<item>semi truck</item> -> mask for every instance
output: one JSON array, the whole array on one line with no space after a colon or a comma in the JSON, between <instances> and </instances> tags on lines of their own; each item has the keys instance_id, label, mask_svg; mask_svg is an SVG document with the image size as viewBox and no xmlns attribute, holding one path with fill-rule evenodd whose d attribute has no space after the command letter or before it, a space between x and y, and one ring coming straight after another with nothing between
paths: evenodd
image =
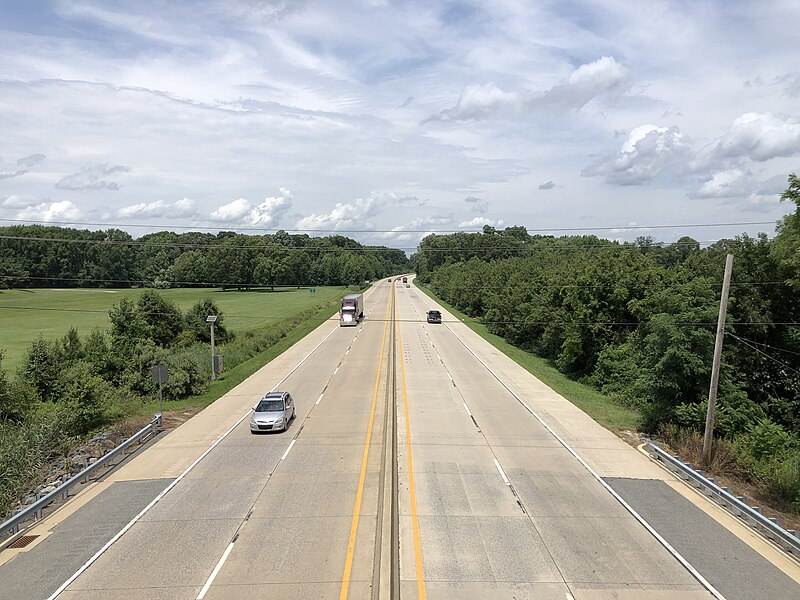
<instances>
[{"instance_id":1,"label":"semi truck","mask_svg":"<svg viewBox=\"0 0 800 600\"><path fill-rule=\"evenodd\" d=\"M342 298L340 312L340 326L353 326L357 325L359 320L363 317L363 306L364 308L363 294L350 294Z\"/></svg>"}]
</instances>

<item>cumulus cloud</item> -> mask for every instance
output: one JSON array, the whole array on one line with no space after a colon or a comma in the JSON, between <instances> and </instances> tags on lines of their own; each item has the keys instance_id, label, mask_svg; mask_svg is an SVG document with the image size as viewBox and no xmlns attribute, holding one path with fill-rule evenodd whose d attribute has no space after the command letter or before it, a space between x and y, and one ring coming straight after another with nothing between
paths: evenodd
<instances>
[{"instance_id":1,"label":"cumulus cloud","mask_svg":"<svg viewBox=\"0 0 800 600\"><path fill-rule=\"evenodd\" d=\"M536 109L549 109L561 111L579 109L598 96L620 88L624 82L627 74L627 69L610 56L603 56L595 61L580 65L569 77L566 81L538 94L527 92L510 92L500 89L494 82L468 85L464 87L458 100L454 106L431 116L423 122L436 121L475 121L484 119L496 113L511 113Z\"/></svg>"},{"instance_id":2,"label":"cumulus cloud","mask_svg":"<svg viewBox=\"0 0 800 600\"><path fill-rule=\"evenodd\" d=\"M549 180L548 181L543 183L538 186L538 189L543 190L548 190L552 189L556 187L556 185L553 181Z\"/></svg>"},{"instance_id":3,"label":"cumulus cloud","mask_svg":"<svg viewBox=\"0 0 800 600\"><path fill-rule=\"evenodd\" d=\"M46 158L44 154L34 154L17 159L16 164L17 169L9 170L0 170L0 180L16 177L26 174L30 167L34 166Z\"/></svg>"},{"instance_id":4,"label":"cumulus cloud","mask_svg":"<svg viewBox=\"0 0 800 600\"><path fill-rule=\"evenodd\" d=\"M75 173L71 175L63 177L54 187L65 190L82 191L99 190L103 189L112 190L118 190L119 186L116 182L103 179L109 176L119 173L131 172L130 167L122 165L111 165L107 163L87 166Z\"/></svg>"},{"instance_id":5,"label":"cumulus cloud","mask_svg":"<svg viewBox=\"0 0 800 600\"><path fill-rule=\"evenodd\" d=\"M677 127L660 127L650 124L644 124L631 131L617 154L610 157L602 157L582 170L582 176L605 176L607 182L620 185L637 185L650 181L671 169L681 169L689 157L690 147Z\"/></svg>"},{"instance_id":6,"label":"cumulus cloud","mask_svg":"<svg viewBox=\"0 0 800 600\"><path fill-rule=\"evenodd\" d=\"M613 56L603 56L595 61L581 65L573 72L565 83L555 86L537 98L533 99L530 104L535 107L548 107L562 110L577 109L582 107L596 97L619 88L625 81L627 69L616 61Z\"/></svg>"},{"instance_id":7,"label":"cumulus cloud","mask_svg":"<svg viewBox=\"0 0 800 600\"><path fill-rule=\"evenodd\" d=\"M443 227L452 226L455 220L452 215L433 214L427 217L417 217L407 224L393 227L391 231L382 233L380 237L384 240L406 241L416 239L417 241Z\"/></svg>"},{"instance_id":8,"label":"cumulus cloud","mask_svg":"<svg viewBox=\"0 0 800 600\"><path fill-rule=\"evenodd\" d=\"M367 219L374 216L378 213L379 205L383 204L373 197L365 199L357 199L351 203L337 203L329 213L314 213L300 219L296 225L299 230L327 230L360 229L371 226Z\"/></svg>"},{"instance_id":9,"label":"cumulus cloud","mask_svg":"<svg viewBox=\"0 0 800 600\"><path fill-rule=\"evenodd\" d=\"M229 222L238 221L251 211L251 202L243 198L240 198L227 204L221 206L214 210L210 216L214 221Z\"/></svg>"},{"instance_id":10,"label":"cumulus cloud","mask_svg":"<svg viewBox=\"0 0 800 600\"><path fill-rule=\"evenodd\" d=\"M290 190L284 188L280 188L281 196L268 197L262 202L251 209L246 220L250 225L259 225L274 226L278 224L283 216L291 208L293 195Z\"/></svg>"},{"instance_id":11,"label":"cumulus cloud","mask_svg":"<svg viewBox=\"0 0 800 600\"><path fill-rule=\"evenodd\" d=\"M394 193L374 192L367 198L358 198L354 202L338 203L329 213L313 213L298 220L296 224L297 228L303 230L356 230L368 228L374 226L367 220L377 215L384 209L388 207L409 206L422 206L427 203L415 196L404 195L400 196Z\"/></svg>"},{"instance_id":12,"label":"cumulus cloud","mask_svg":"<svg viewBox=\"0 0 800 600\"><path fill-rule=\"evenodd\" d=\"M739 167L715 173L705 181L694 191L689 194L692 198L725 198L745 196L751 193L756 186L753 181L750 173L743 171Z\"/></svg>"},{"instance_id":13,"label":"cumulus cloud","mask_svg":"<svg viewBox=\"0 0 800 600\"><path fill-rule=\"evenodd\" d=\"M255 205L245 198L241 198L219 207L211 213L210 217L214 221L226 223L239 222L244 224L274 226L278 224L287 211L291 208L293 195L291 191L282 187L279 196L267 197L260 203Z\"/></svg>"},{"instance_id":14,"label":"cumulus cloud","mask_svg":"<svg viewBox=\"0 0 800 600\"><path fill-rule=\"evenodd\" d=\"M71 201L61 201L57 202L46 202L27 207L17 213L17 218L22 220L40 222L60 222L76 220L81 217L81 212Z\"/></svg>"},{"instance_id":15,"label":"cumulus cloud","mask_svg":"<svg viewBox=\"0 0 800 600\"><path fill-rule=\"evenodd\" d=\"M444 110L426 120L453 121L462 121L481 120L487 118L491 113L502 110L518 110L521 106L521 99L518 93L502 91L495 83L491 82L486 84L477 84L464 87L455 106Z\"/></svg>"},{"instance_id":16,"label":"cumulus cloud","mask_svg":"<svg viewBox=\"0 0 800 600\"><path fill-rule=\"evenodd\" d=\"M464 201L469 205L469 211L481 214L485 214L488 210L488 202L478 197L471 196L464 199Z\"/></svg>"},{"instance_id":17,"label":"cumulus cloud","mask_svg":"<svg viewBox=\"0 0 800 600\"><path fill-rule=\"evenodd\" d=\"M21 209L30 207L38 204L39 201L30 199L26 199L13 194L6 197L0 203L0 207L11 209Z\"/></svg>"},{"instance_id":18,"label":"cumulus cloud","mask_svg":"<svg viewBox=\"0 0 800 600\"><path fill-rule=\"evenodd\" d=\"M718 142L715 147L716 154L725 157L746 157L758 162L762 162L778 157L786 157L800 154L800 120L793 117L775 115L771 113L751 113L744 113L734 121L729 130Z\"/></svg>"},{"instance_id":19,"label":"cumulus cloud","mask_svg":"<svg viewBox=\"0 0 800 600\"><path fill-rule=\"evenodd\" d=\"M183 218L195 215L195 204L194 200L187 198L183 199L170 203L160 200L149 203L139 203L121 208L117 214L121 217L173 218Z\"/></svg>"},{"instance_id":20,"label":"cumulus cloud","mask_svg":"<svg viewBox=\"0 0 800 600\"><path fill-rule=\"evenodd\" d=\"M500 227L504 224L502 220L498 219L497 221L482 216L478 216L468 221L463 221L458 224L458 228L472 228L483 227L484 225L488 225L494 227Z\"/></svg>"}]
</instances>

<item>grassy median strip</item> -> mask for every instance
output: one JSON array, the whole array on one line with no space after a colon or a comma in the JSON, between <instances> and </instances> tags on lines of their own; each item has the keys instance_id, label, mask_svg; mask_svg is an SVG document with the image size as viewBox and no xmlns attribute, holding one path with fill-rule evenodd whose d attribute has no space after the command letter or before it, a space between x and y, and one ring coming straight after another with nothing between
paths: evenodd
<instances>
[{"instance_id":1,"label":"grassy median strip","mask_svg":"<svg viewBox=\"0 0 800 600\"><path fill-rule=\"evenodd\" d=\"M605 427L613 431L621 431L625 430L636 431L641 424L641 416L639 412L631 408L620 405L595 389L570 379L560 372L545 359L525 351L507 342L501 337L489 332L486 326L480 322L472 319L440 299L429 288L414 281L415 286L450 312L471 329L538 379L585 412L593 419Z\"/></svg>"}]
</instances>

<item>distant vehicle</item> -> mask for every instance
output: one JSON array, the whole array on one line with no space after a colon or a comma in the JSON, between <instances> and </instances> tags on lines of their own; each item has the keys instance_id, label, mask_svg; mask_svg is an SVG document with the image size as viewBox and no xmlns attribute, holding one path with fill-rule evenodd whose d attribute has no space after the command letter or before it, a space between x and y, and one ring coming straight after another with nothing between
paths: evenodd
<instances>
[{"instance_id":1,"label":"distant vehicle","mask_svg":"<svg viewBox=\"0 0 800 600\"><path fill-rule=\"evenodd\" d=\"M392 281L392 279L390 278L387 280L390 284Z\"/></svg>"},{"instance_id":2,"label":"distant vehicle","mask_svg":"<svg viewBox=\"0 0 800 600\"><path fill-rule=\"evenodd\" d=\"M437 310L431 310L427 312L427 323L441 323L442 319L441 312Z\"/></svg>"},{"instance_id":3,"label":"distant vehicle","mask_svg":"<svg viewBox=\"0 0 800 600\"><path fill-rule=\"evenodd\" d=\"M404 283L408 283L408 279L405 275L402 279L403 284Z\"/></svg>"},{"instance_id":4,"label":"distant vehicle","mask_svg":"<svg viewBox=\"0 0 800 600\"><path fill-rule=\"evenodd\" d=\"M252 433L263 431L277 430L284 431L288 428L288 424L296 416L294 402L291 396L288 392L284 392L277 391L265 394L254 408L254 412L250 420L250 429Z\"/></svg>"},{"instance_id":5,"label":"distant vehicle","mask_svg":"<svg viewBox=\"0 0 800 600\"><path fill-rule=\"evenodd\" d=\"M340 315L340 326L353 326L357 325L359 320L363 317L363 294L349 294L344 297L341 302Z\"/></svg>"}]
</instances>

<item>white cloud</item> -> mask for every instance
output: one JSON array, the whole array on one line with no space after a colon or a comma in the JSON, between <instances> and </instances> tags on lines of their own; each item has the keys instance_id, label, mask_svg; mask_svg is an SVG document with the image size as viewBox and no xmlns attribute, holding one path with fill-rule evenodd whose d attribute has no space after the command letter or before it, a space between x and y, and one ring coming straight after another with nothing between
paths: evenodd
<instances>
[{"instance_id":1,"label":"white cloud","mask_svg":"<svg viewBox=\"0 0 800 600\"><path fill-rule=\"evenodd\" d=\"M111 165L108 163L86 166L71 175L63 177L55 185L56 189L79 191L99 190L103 189L115 191L119 189L119 185L113 181L109 181L104 178L117 173L131 172L131 168L123 165Z\"/></svg>"},{"instance_id":2,"label":"white cloud","mask_svg":"<svg viewBox=\"0 0 800 600\"><path fill-rule=\"evenodd\" d=\"M555 86L537 98L531 99L530 104L534 107L548 107L561 110L579 109L595 98L603 94L619 88L624 83L627 73L627 68L620 64L611 56L603 56L595 61L581 65L573 72L565 83Z\"/></svg>"},{"instance_id":3,"label":"white cloud","mask_svg":"<svg viewBox=\"0 0 800 600\"><path fill-rule=\"evenodd\" d=\"M479 228L488 225L494 227L501 227L504 223L501 219L494 220L484 217L479 216L467 221L463 221L458 224L458 228L464 229L465 228Z\"/></svg>"},{"instance_id":4,"label":"white cloud","mask_svg":"<svg viewBox=\"0 0 800 600\"><path fill-rule=\"evenodd\" d=\"M259 225L273 227L280 223L281 219L292 206L292 195L291 191L285 188L280 188L281 195L274 197L268 197L264 199L265 200L251 209L246 220L250 225Z\"/></svg>"},{"instance_id":5,"label":"white cloud","mask_svg":"<svg viewBox=\"0 0 800 600\"><path fill-rule=\"evenodd\" d=\"M211 219L215 221L226 222L230 222L239 221L251 211L251 202L244 198L239 199L219 207L210 214Z\"/></svg>"},{"instance_id":6,"label":"white cloud","mask_svg":"<svg viewBox=\"0 0 800 600\"><path fill-rule=\"evenodd\" d=\"M599 159L582 170L581 175L592 176L604 175L608 183L623 185L636 185L645 183L672 169L682 169L689 157L690 147L677 127L659 127L648 123L635 128L630 132L617 155Z\"/></svg>"},{"instance_id":7,"label":"white cloud","mask_svg":"<svg viewBox=\"0 0 800 600\"><path fill-rule=\"evenodd\" d=\"M139 203L121 208L117 212L118 216L123 217L172 218L181 218L190 217L195 214L196 210L194 199L184 198L173 203L170 203L160 200L149 203Z\"/></svg>"},{"instance_id":8,"label":"white cloud","mask_svg":"<svg viewBox=\"0 0 800 600\"><path fill-rule=\"evenodd\" d=\"M747 196L752 192L755 186L750 175L737 167L733 169L727 170L715 173L707 180L700 185L698 189L691 193L690 196L696 198L725 198Z\"/></svg>"},{"instance_id":9,"label":"white cloud","mask_svg":"<svg viewBox=\"0 0 800 600\"><path fill-rule=\"evenodd\" d=\"M519 94L511 92L504 92L492 82L482 85L478 84L465 86L456 104L453 108L443 110L437 115L432 117L428 120L455 121L467 121L484 119L494 112L504 110L515 111L520 108L521 102Z\"/></svg>"},{"instance_id":10,"label":"white cloud","mask_svg":"<svg viewBox=\"0 0 800 600\"><path fill-rule=\"evenodd\" d=\"M336 203L335 207L328 213L313 213L297 221L296 228L303 230L334 230L351 229L367 229L373 226L367 219L376 215L379 207L383 202L378 198L370 197L366 199L359 198L350 203Z\"/></svg>"},{"instance_id":11,"label":"white cloud","mask_svg":"<svg viewBox=\"0 0 800 600\"><path fill-rule=\"evenodd\" d=\"M23 198L13 194L6 197L0 204L1 207L9 209L22 209L38 205L40 201L27 198Z\"/></svg>"},{"instance_id":12,"label":"white cloud","mask_svg":"<svg viewBox=\"0 0 800 600\"><path fill-rule=\"evenodd\" d=\"M593 62L580 65L564 83L555 86L540 94L533 94L529 92L505 92L494 83L468 85L464 87L455 106L430 117L424 121L477 121L499 113L508 114L542 108L560 111L579 109L598 96L619 88L624 81L628 70L611 56L604 56Z\"/></svg>"},{"instance_id":13,"label":"white cloud","mask_svg":"<svg viewBox=\"0 0 800 600\"><path fill-rule=\"evenodd\" d=\"M74 221L81 218L82 212L71 201L46 202L23 209L17 213L17 218L21 220L33 221L54 222Z\"/></svg>"},{"instance_id":14,"label":"white cloud","mask_svg":"<svg viewBox=\"0 0 800 600\"><path fill-rule=\"evenodd\" d=\"M771 113L757 113L751 112L743 114L734 121L729 130L716 145L717 154L727 157L746 157L756 161L763 162L778 157L787 157L800 154L800 119L793 117L775 115Z\"/></svg>"}]
</instances>

